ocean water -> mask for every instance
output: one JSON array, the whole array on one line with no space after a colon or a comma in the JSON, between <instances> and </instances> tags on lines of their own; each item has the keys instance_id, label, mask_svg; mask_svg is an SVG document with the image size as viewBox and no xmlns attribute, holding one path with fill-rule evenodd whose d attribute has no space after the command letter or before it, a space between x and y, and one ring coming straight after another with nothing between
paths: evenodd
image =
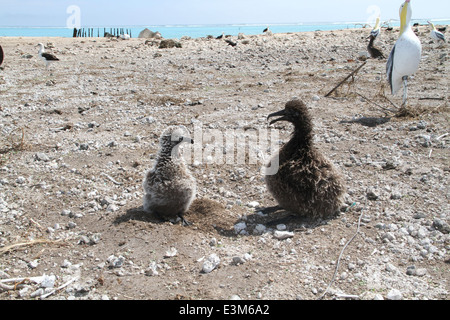
<instances>
[{"instance_id":1,"label":"ocean water","mask_svg":"<svg viewBox=\"0 0 450 320\"><path fill-rule=\"evenodd\" d=\"M154 32L159 31L165 39L174 38L179 39L184 36L195 38L205 37L209 35L218 36L223 32L227 35L237 36L240 33L251 35L259 34L269 25L259 24L250 25L246 24L235 24L231 25L176 25L154 26L129 26L105 27L85 27L86 33L88 28L92 28L94 37L103 36L104 30L109 33L115 29L120 28L127 30L134 39L143 29L147 28ZM73 37L73 29L62 27L0 27L0 37ZM300 24L275 24L269 26L270 30L274 33L302 32L319 30L324 31L358 28L365 26L369 29L372 28L364 23L354 22L348 22L344 23L322 23ZM450 24L450 20L433 21L439 25L446 25ZM395 27L399 25L398 21L392 21L389 25ZM426 20L417 20L412 22L417 22L421 24L427 24Z\"/></svg>"}]
</instances>

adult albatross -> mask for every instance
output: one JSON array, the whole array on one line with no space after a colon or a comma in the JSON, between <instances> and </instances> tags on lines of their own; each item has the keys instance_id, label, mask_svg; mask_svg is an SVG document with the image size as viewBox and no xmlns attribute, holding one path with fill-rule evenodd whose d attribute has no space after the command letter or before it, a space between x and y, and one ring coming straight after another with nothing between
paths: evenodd
<instances>
[{"instance_id":1,"label":"adult albatross","mask_svg":"<svg viewBox=\"0 0 450 320\"><path fill-rule=\"evenodd\" d=\"M378 16L376 20L376 23L370 34L370 35L374 37L374 40L380 33L380 17Z\"/></svg>"},{"instance_id":2,"label":"adult albatross","mask_svg":"<svg viewBox=\"0 0 450 320\"><path fill-rule=\"evenodd\" d=\"M430 37L434 40L438 41L444 41L445 43L445 38L444 34L437 30L432 22L428 21L429 24L432 29L430 33Z\"/></svg>"},{"instance_id":3,"label":"adult albatross","mask_svg":"<svg viewBox=\"0 0 450 320\"><path fill-rule=\"evenodd\" d=\"M38 52L40 59L44 61L46 65L46 68L48 68L49 64L56 61L60 61L59 60L55 55L45 52L44 44L40 43L37 45L39 48L39 52Z\"/></svg>"},{"instance_id":4,"label":"adult albatross","mask_svg":"<svg viewBox=\"0 0 450 320\"><path fill-rule=\"evenodd\" d=\"M420 41L413 31L410 25L411 16L412 12L411 7L410 0L406 0L401 6L399 11L401 24L400 27L400 34L389 56L386 67L386 71L392 94L395 95L399 90L403 84L403 102L402 106L406 105L407 97L407 85L408 77L415 73L418 69L421 57L421 53L422 49Z\"/></svg>"}]
</instances>

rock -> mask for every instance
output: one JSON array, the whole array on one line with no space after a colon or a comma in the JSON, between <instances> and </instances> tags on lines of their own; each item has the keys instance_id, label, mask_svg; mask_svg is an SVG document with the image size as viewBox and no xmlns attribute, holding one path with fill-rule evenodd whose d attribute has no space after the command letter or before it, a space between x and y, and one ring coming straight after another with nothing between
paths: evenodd
<instances>
[{"instance_id":1,"label":"rock","mask_svg":"<svg viewBox=\"0 0 450 320\"><path fill-rule=\"evenodd\" d=\"M157 272L157 267L158 267L156 262L154 261L152 261L149 266L145 271L145 275L150 276L155 276L159 275L158 270Z\"/></svg>"},{"instance_id":2,"label":"rock","mask_svg":"<svg viewBox=\"0 0 450 320\"><path fill-rule=\"evenodd\" d=\"M413 264L412 266L408 266L406 272L407 275L416 275L416 268Z\"/></svg>"},{"instance_id":3,"label":"rock","mask_svg":"<svg viewBox=\"0 0 450 320\"><path fill-rule=\"evenodd\" d=\"M380 197L379 196L375 191L373 188L369 188L367 191L366 195L368 200L376 200Z\"/></svg>"},{"instance_id":4,"label":"rock","mask_svg":"<svg viewBox=\"0 0 450 320\"><path fill-rule=\"evenodd\" d=\"M67 228L70 229L74 229L77 225L77 224L71 221L67 224Z\"/></svg>"},{"instance_id":5,"label":"rock","mask_svg":"<svg viewBox=\"0 0 450 320\"><path fill-rule=\"evenodd\" d=\"M220 258L215 254L211 254L204 262L202 268L202 272L205 273L209 273L213 271L220 263Z\"/></svg>"},{"instance_id":6,"label":"rock","mask_svg":"<svg viewBox=\"0 0 450 320\"><path fill-rule=\"evenodd\" d=\"M177 249L173 247L172 247L167 251L166 252L164 256L166 258L173 257L177 255Z\"/></svg>"},{"instance_id":7,"label":"rock","mask_svg":"<svg viewBox=\"0 0 450 320\"><path fill-rule=\"evenodd\" d=\"M35 154L35 159L38 161L42 161L46 162L51 160L50 159L45 153L43 153L40 152Z\"/></svg>"},{"instance_id":8,"label":"rock","mask_svg":"<svg viewBox=\"0 0 450 320\"><path fill-rule=\"evenodd\" d=\"M24 177L20 176L16 179L15 183L16 182L18 184L23 184L27 181L26 180Z\"/></svg>"},{"instance_id":9,"label":"rock","mask_svg":"<svg viewBox=\"0 0 450 320\"><path fill-rule=\"evenodd\" d=\"M232 263L236 265L242 264L246 262L246 260L239 256L234 256L232 259Z\"/></svg>"},{"instance_id":10,"label":"rock","mask_svg":"<svg viewBox=\"0 0 450 320\"><path fill-rule=\"evenodd\" d=\"M401 300L403 299L403 295L402 294L399 290L395 289L391 289L388 293L386 297L389 300Z\"/></svg>"},{"instance_id":11,"label":"rock","mask_svg":"<svg viewBox=\"0 0 450 320\"><path fill-rule=\"evenodd\" d=\"M236 234L241 234L241 233L246 231L247 226L245 222L240 222L234 225L234 229Z\"/></svg>"},{"instance_id":12,"label":"rock","mask_svg":"<svg viewBox=\"0 0 450 320\"><path fill-rule=\"evenodd\" d=\"M266 227L262 224L257 224L255 227L254 231L252 232L255 234L264 234L262 233L266 232Z\"/></svg>"},{"instance_id":13,"label":"rock","mask_svg":"<svg viewBox=\"0 0 450 320\"><path fill-rule=\"evenodd\" d=\"M450 232L450 225L444 221L438 218L435 218L433 221L432 227L441 232L445 234L449 234Z\"/></svg>"},{"instance_id":14,"label":"rock","mask_svg":"<svg viewBox=\"0 0 450 320\"><path fill-rule=\"evenodd\" d=\"M289 239L287 238L291 238L295 235L294 234L293 232L286 231L282 231L276 230L273 235L276 239L280 240Z\"/></svg>"},{"instance_id":15,"label":"rock","mask_svg":"<svg viewBox=\"0 0 450 320\"><path fill-rule=\"evenodd\" d=\"M115 255L112 255L107 258L107 262L109 263L109 267L112 268L119 268L123 266L125 259L123 256L116 257Z\"/></svg>"},{"instance_id":16,"label":"rock","mask_svg":"<svg viewBox=\"0 0 450 320\"><path fill-rule=\"evenodd\" d=\"M32 293L30 295L31 299L32 298L38 297L44 294L44 289L42 288L40 288L38 289Z\"/></svg>"},{"instance_id":17,"label":"rock","mask_svg":"<svg viewBox=\"0 0 450 320\"><path fill-rule=\"evenodd\" d=\"M150 30L147 28L145 28L139 33L138 38L155 39L160 39L162 38L160 33L158 31L154 32Z\"/></svg>"},{"instance_id":18,"label":"rock","mask_svg":"<svg viewBox=\"0 0 450 320\"><path fill-rule=\"evenodd\" d=\"M87 150L89 149L89 145L86 143L82 143L79 145L79 149L85 151L83 150Z\"/></svg>"},{"instance_id":19,"label":"rock","mask_svg":"<svg viewBox=\"0 0 450 320\"><path fill-rule=\"evenodd\" d=\"M66 259L65 259L61 265L61 268L70 268L72 265L72 263Z\"/></svg>"},{"instance_id":20,"label":"rock","mask_svg":"<svg viewBox=\"0 0 450 320\"><path fill-rule=\"evenodd\" d=\"M182 48L182 47L181 43L178 42L171 39L166 39L168 40L162 40L159 46L159 49L174 48Z\"/></svg>"},{"instance_id":21,"label":"rock","mask_svg":"<svg viewBox=\"0 0 450 320\"><path fill-rule=\"evenodd\" d=\"M49 275L51 276L45 275L42 278L41 282L39 283L41 288L53 288L55 284L56 278L56 276L54 275Z\"/></svg>"},{"instance_id":22,"label":"rock","mask_svg":"<svg viewBox=\"0 0 450 320\"><path fill-rule=\"evenodd\" d=\"M255 208L259 206L260 205L259 202L255 201L251 201L253 202L249 202L247 205L248 207Z\"/></svg>"},{"instance_id":23,"label":"rock","mask_svg":"<svg viewBox=\"0 0 450 320\"><path fill-rule=\"evenodd\" d=\"M391 263L387 263L385 267L385 270L392 273L396 273L398 271L396 267L392 264Z\"/></svg>"},{"instance_id":24,"label":"rock","mask_svg":"<svg viewBox=\"0 0 450 320\"><path fill-rule=\"evenodd\" d=\"M36 259L31 261L27 264L30 269L34 269L37 268L38 264L39 266L39 261Z\"/></svg>"},{"instance_id":25,"label":"rock","mask_svg":"<svg viewBox=\"0 0 450 320\"><path fill-rule=\"evenodd\" d=\"M423 268L419 268L417 269L416 270L415 275L421 277L427 274L427 269Z\"/></svg>"}]
</instances>

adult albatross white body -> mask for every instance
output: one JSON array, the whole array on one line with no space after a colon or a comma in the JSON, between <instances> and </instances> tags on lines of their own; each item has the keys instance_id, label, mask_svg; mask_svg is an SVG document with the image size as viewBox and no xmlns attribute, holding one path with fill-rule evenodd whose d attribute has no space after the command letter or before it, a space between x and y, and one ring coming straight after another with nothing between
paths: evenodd
<instances>
[{"instance_id":1,"label":"adult albatross white body","mask_svg":"<svg viewBox=\"0 0 450 320\"><path fill-rule=\"evenodd\" d=\"M432 29L430 33L430 37L434 40L438 41L444 41L445 43L445 38L444 34L437 30L432 22L428 21L429 24Z\"/></svg>"},{"instance_id":2,"label":"adult albatross white body","mask_svg":"<svg viewBox=\"0 0 450 320\"><path fill-rule=\"evenodd\" d=\"M403 95L403 105L405 105L407 100L407 85L408 77L415 73L418 69L421 57L421 53L422 49L420 41L413 31L410 25L411 16L412 12L411 7L410 0L406 0L400 7L400 35L391 52L386 67L387 76L391 89L391 93L395 95L403 85L404 90Z\"/></svg>"},{"instance_id":3,"label":"adult albatross white body","mask_svg":"<svg viewBox=\"0 0 450 320\"><path fill-rule=\"evenodd\" d=\"M59 60L55 55L45 52L44 44L40 43L37 45L39 48L39 55L40 59L44 61L46 65L46 68L48 68L49 64L55 61L59 61Z\"/></svg>"}]
</instances>

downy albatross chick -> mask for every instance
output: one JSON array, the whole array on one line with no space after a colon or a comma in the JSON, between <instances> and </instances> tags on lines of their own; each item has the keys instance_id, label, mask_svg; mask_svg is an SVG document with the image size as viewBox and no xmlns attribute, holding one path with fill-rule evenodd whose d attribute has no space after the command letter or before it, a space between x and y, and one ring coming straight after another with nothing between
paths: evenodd
<instances>
[{"instance_id":1,"label":"downy albatross chick","mask_svg":"<svg viewBox=\"0 0 450 320\"><path fill-rule=\"evenodd\" d=\"M367 47L367 49L371 57L375 59L376 58L385 58L384 55L379 48L375 47L373 43L374 43L375 37L371 34L369 37L369 43Z\"/></svg>"},{"instance_id":2,"label":"downy albatross chick","mask_svg":"<svg viewBox=\"0 0 450 320\"><path fill-rule=\"evenodd\" d=\"M316 149L313 142L313 124L305 104L299 100L292 100L287 103L284 110L270 114L267 119L280 116L269 123L272 124L279 121L288 121L294 125L294 131L289 141L283 146L275 157L279 157L279 167L277 172L272 175L266 174L265 179L268 190L282 208L293 213L313 219L331 217L338 211L342 203L345 192L344 181L331 162Z\"/></svg>"},{"instance_id":3,"label":"downy albatross chick","mask_svg":"<svg viewBox=\"0 0 450 320\"><path fill-rule=\"evenodd\" d=\"M160 148L153 168L146 173L143 184L144 192L143 207L144 211L153 213L163 219L173 219L180 217L185 225L189 223L182 216L188 209L195 197L196 193L196 181L189 171L185 164L183 157L179 154L179 148L182 142L188 142L193 143L192 139L187 137L189 133L186 127L180 126L170 126L161 134L159 142Z\"/></svg>"}]
</instances>

